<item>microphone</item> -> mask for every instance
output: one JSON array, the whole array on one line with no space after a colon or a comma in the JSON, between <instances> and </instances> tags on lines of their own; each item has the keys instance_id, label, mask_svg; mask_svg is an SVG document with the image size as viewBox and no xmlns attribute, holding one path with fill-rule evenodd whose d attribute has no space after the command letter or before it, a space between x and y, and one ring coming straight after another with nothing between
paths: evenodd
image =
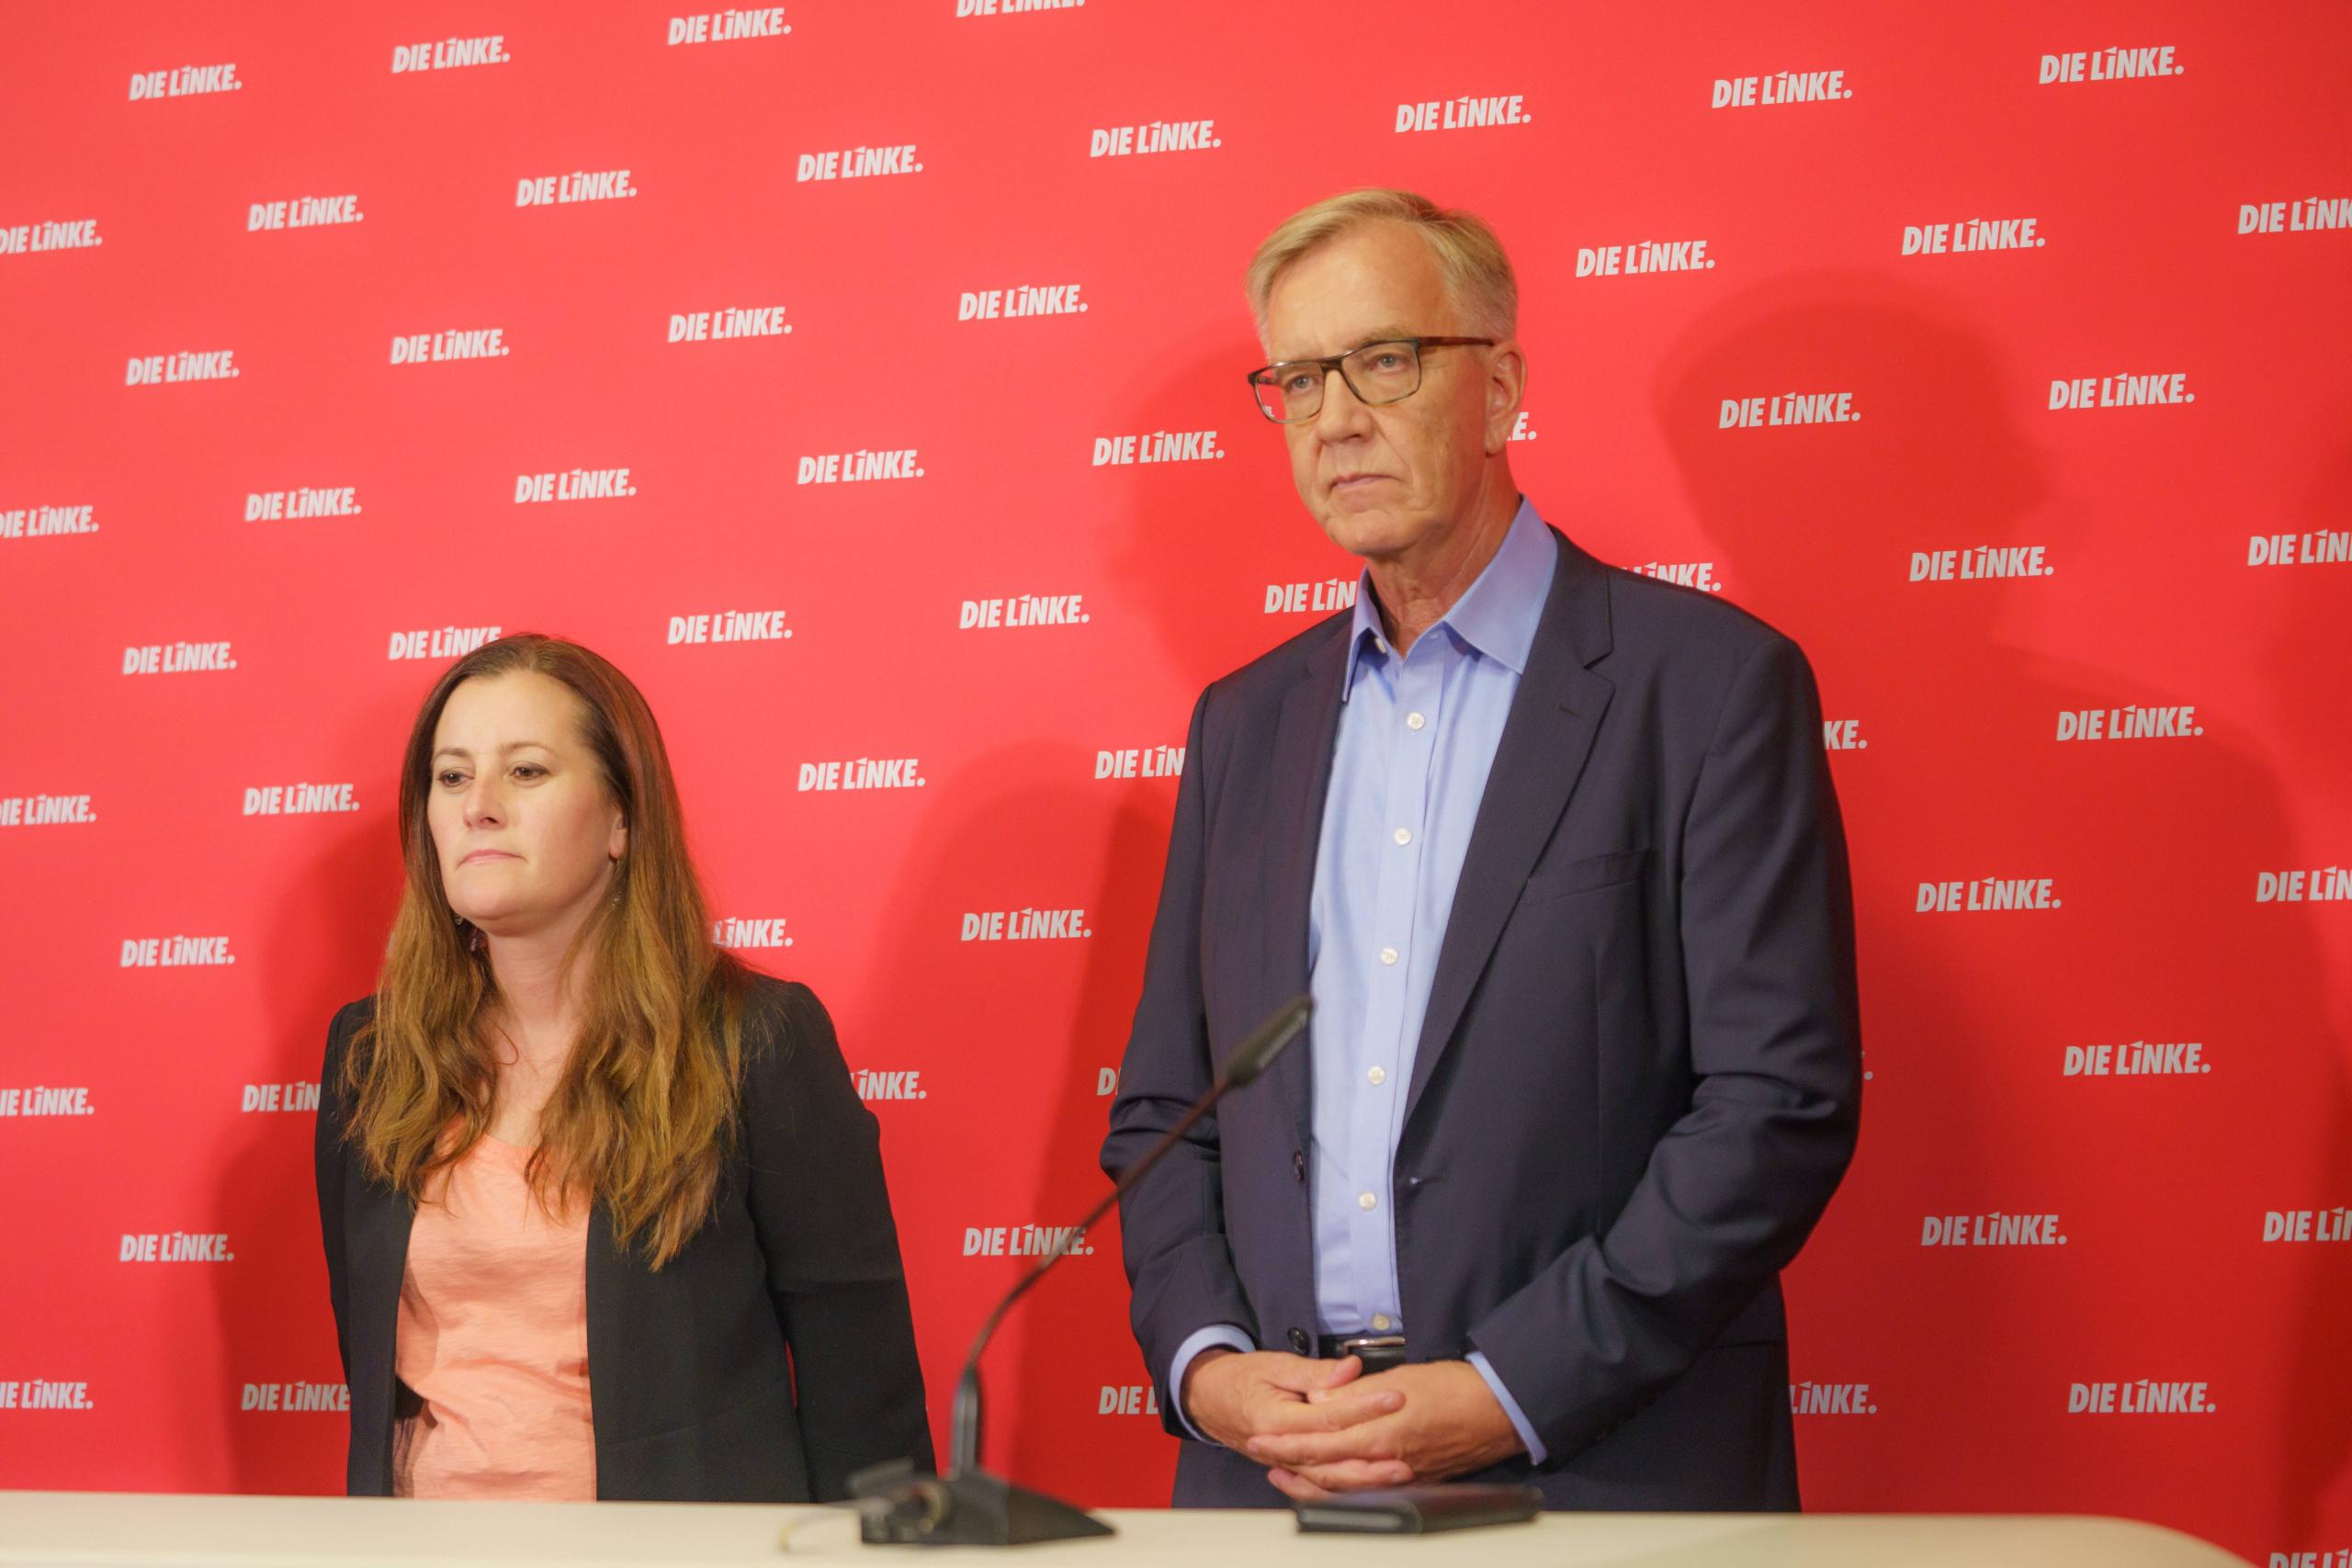
<instances>
[{"instance_id":1,"label":"microphone","mask_svg":"<svg viewBox=\"0 0 2352 1568\"><path fill-rule=\"evenodd\" d=\"M1115 1204L1230 1091L1254 1082L1305 1028L1314 1009L1311 997L1303 993L1275 1011L1228 1058L1209 1089L1144 1155L1121 1172L1112 1190L1074 1226L1057 1238L1044 1258L1014 1284L984 1321L962 1367L952 1408L950 1465L944 1476L917 1475L910 1460L888 1461L858 1472L848 1480L853 1496L860 1500L862 1539L869 1544L1008 1545L1114 1533L1110 1526L1070 1505L1012 1483L981 1469L982 1393L978 1367L983 1352L1011 1308L1063 1258L1080 1235Z\"/></svg>"}]
</instances>

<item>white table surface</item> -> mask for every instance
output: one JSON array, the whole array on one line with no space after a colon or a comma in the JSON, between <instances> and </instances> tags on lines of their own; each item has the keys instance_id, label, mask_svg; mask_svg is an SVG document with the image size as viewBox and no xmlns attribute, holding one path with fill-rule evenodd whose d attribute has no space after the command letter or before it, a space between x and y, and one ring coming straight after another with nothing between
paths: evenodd
<instances>
[{"instance_id":1,"label":"white table surface","mask_svg":"<svg viewBox=\"0 0 2352 1568\"><path fill-rule=\"evenodd\" d=\"M858 1541L855 1517L844 1509L732 1505L464 1503L377 1499L0 1491L0 1564L190 1564L268 1568L306 1562L363 1565L548 1563L773 1564L782 1561L969 1562L983 1551L868 1548ZM2218 1547L2144 1523L2083 1517L1546 1514L1532 1523L1419 1538L1299 1534L1286 1511L1107 1510L1116 1537L1012 1549L1016 1559L1048 1563L1250 1568L1254 1564L1476 1562L1495 1568L1537 1563L1581 1568L2222 1568L2243 1561Z\"/></svg>"}]
</instances>

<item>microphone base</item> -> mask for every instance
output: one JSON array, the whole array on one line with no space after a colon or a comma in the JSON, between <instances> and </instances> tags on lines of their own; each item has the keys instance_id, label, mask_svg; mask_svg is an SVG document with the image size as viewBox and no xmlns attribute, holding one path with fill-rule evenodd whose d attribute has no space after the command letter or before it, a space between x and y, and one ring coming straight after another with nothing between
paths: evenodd
<instances>
[{"instance_id":1,"label":"microphone base","mask_svg":"<svg viewBox=\"0 0 2352 1568\"><path fill-rule=\"evenodd\" d=\"M851 1478L851 1490L859 1502L862 1539L865 1544L1004 1547L1115 1534L1114 1528L1081 1509L979 1470L945 1476L917 1474L905 1461L876 1466Z\"/></svg>"}]
</instances>

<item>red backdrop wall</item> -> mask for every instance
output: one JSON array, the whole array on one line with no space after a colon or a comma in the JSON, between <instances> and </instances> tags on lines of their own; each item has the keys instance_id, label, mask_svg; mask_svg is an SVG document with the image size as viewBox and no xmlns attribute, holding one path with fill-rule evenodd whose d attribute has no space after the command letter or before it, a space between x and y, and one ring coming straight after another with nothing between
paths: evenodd
<instances>
[{"instance_id":1,"label":"red backdrop wall","mask_svg":"<svg viewBox=\"0 0 2352 1568\"><path fill-rule=\"evenodd\" d=\"M1354 570L1306 518L1240 378L1260 358L1238 288L1249 250L1288 210L1339 187L1401 183L1489 217L1518 260L1532 378L1514 469L1550 518L1602 558L1718 592L1793 633L1816 662L1853 848L1870 1082L1858 1163L1790 1281L1804 1485L1819 1508L2111 1511L2184 1527L2267 1562L2352 1542L2351 1225L2352 825L2345 713L2352 586L2352 15L2339 6L2016 6L1951 17L1852 3L1706 6L797 0L769 12L439 0L403 7L17 6L0 22L0 1483L17 1486L315 1492L339 1484L345 1428L310 1187L308 1100L332 1010L369 988L398 881L391 815L399 740L437 668L491 629L560 631L615 658L662 716L725 940L821 991L880 1116L936 1415L976 1317L1022 1267L1020 1226L1067 1224L1101 1190L1092 1161L1138 978L1190 700L1204 682L1307 625ZM991 1458L1024 1480L1103 1505L1162 1500L1170 1472L1105 1230L999 1342ZM1073 937L967 941L978 916L1077 909ZM873 789L809 787L857 759L900 762Z\"/></svg>"}]
</instances>

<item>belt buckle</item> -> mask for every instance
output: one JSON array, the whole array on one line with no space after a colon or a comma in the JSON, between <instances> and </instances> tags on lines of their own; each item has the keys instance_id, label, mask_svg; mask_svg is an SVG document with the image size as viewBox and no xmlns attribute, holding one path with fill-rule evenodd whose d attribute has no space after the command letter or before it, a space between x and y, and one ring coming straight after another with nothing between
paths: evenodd
<instances>
[{"instance_id":1,"label":"belt buckle","mask_svg":"<svg viewBox=\"0 0 2352 1568\"><path fill-rule=\"evenodd\" d=\"M1400 1352L1405 1348L1406 1339L1402 1334L1393 1335L1366 1335L1343 1337L1338 1344L1342 1356L1358 1353L1366 1349L1391 1349Z\"/></svg>"}]
</instances>

